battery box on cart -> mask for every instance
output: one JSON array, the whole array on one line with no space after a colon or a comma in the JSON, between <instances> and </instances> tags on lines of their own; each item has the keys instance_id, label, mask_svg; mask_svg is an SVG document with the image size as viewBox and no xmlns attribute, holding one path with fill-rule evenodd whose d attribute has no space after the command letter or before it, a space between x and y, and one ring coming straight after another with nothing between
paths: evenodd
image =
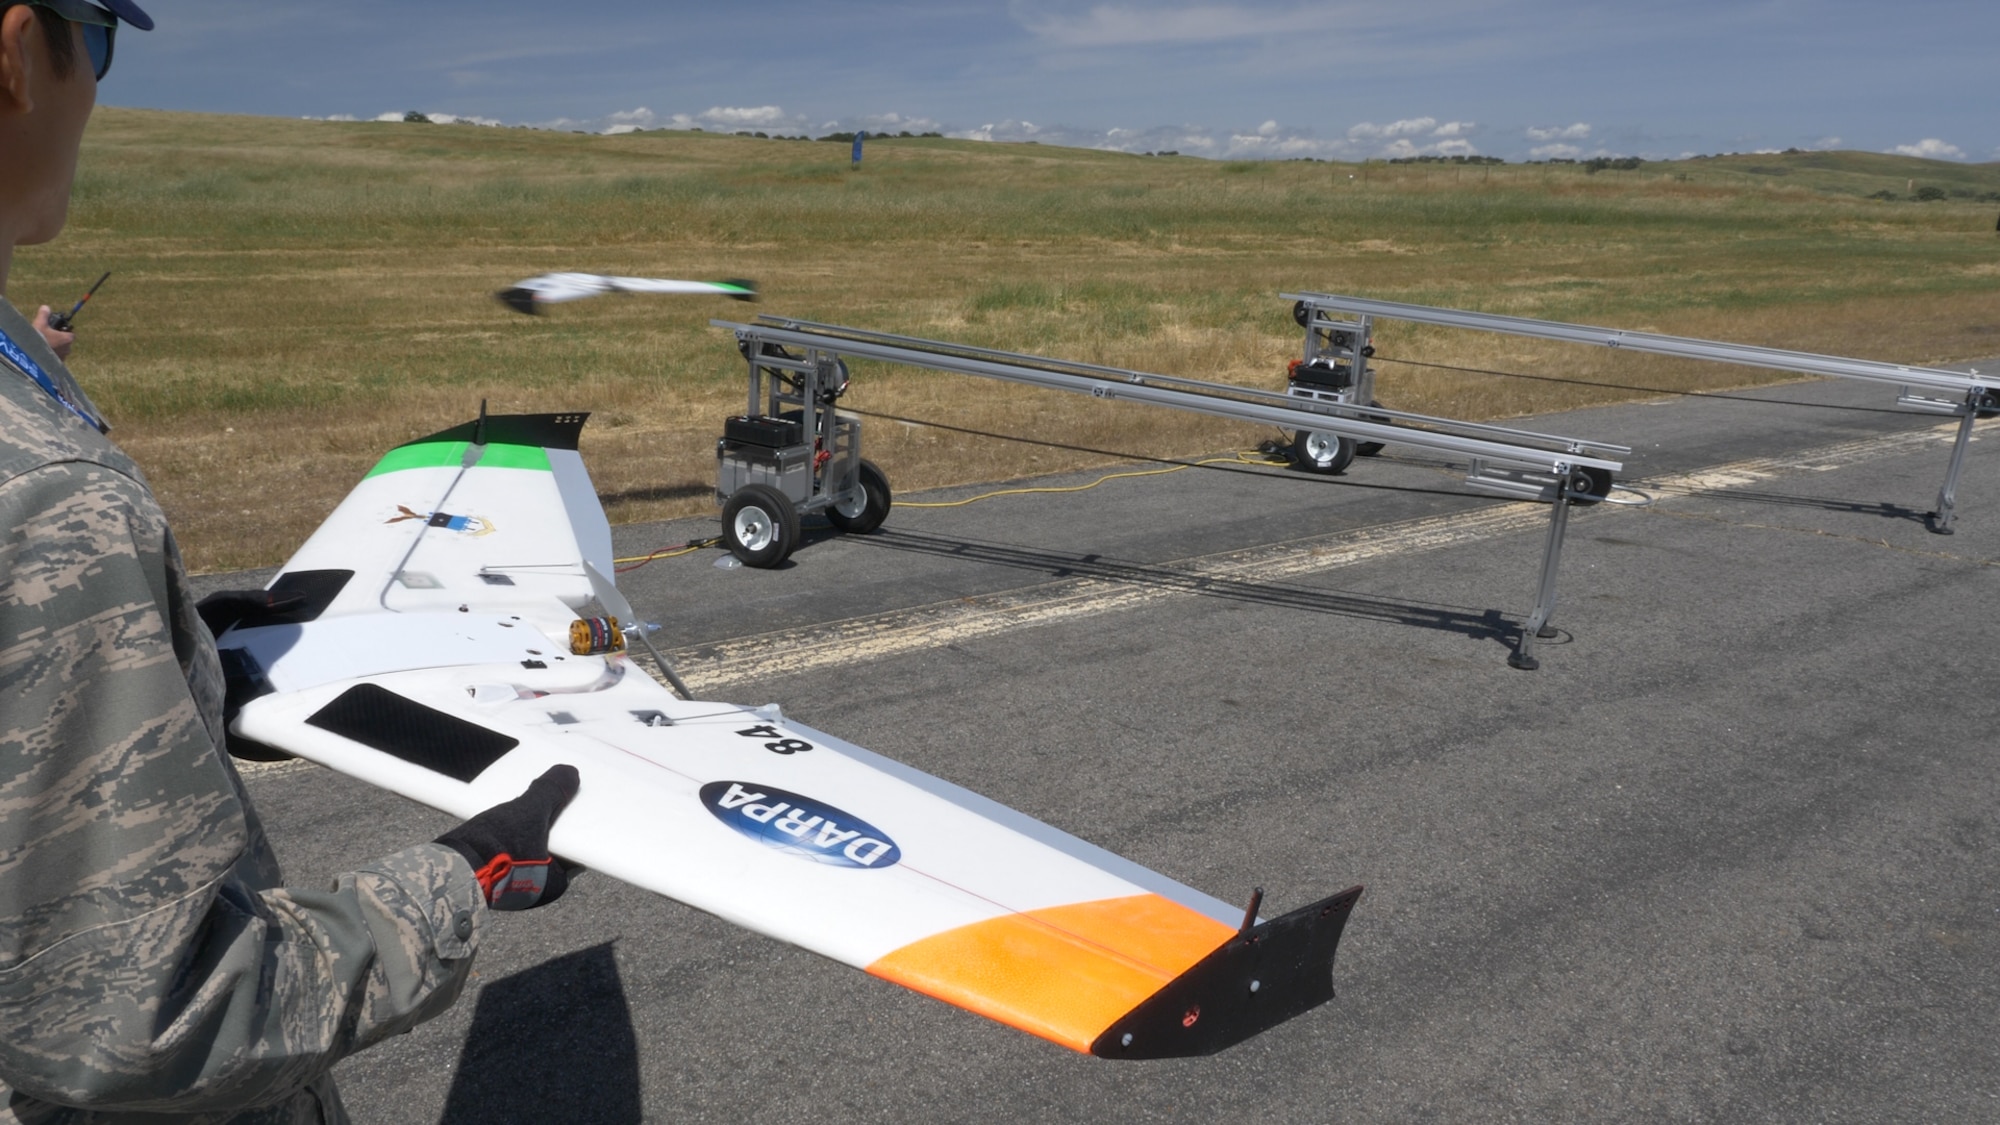
<instances>
[{"instance_id":1,"label":"battery box on cart","mask_svg":"<svg viewBox=\"0 0 2000 1125\"><path fill-rule=\"evenodd\" d=\"M742 445L775 449L799 445L803 443L804 429L797 411L789 416L734 416L725 420L724 440Z\"/></svg>"}]
</instances>

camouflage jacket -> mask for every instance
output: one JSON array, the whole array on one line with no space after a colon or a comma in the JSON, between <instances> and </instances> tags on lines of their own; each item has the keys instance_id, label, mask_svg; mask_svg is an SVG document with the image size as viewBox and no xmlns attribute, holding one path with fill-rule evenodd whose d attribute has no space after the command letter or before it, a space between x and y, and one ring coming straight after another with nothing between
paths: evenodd
<instances>
[{"instance_id":1,"label":"camouflage jacket","mask_svg":"<svg viewBox=\"0 0 2000 1125\"><path fill-rule=\"evenodd\" d=\"M319 890L287 888L222 741L222 677L212 637L197 617L174 540L137 466L108 440L0 356L0 1122L309 1122L345 1120L329 1072L338 1059L445 1010L466 981L485 908L468 863L452 849L427 844L392 854ZM87 412L95 412L30 324L0 298L0 328Z\"/></svg>"}]
</instances>

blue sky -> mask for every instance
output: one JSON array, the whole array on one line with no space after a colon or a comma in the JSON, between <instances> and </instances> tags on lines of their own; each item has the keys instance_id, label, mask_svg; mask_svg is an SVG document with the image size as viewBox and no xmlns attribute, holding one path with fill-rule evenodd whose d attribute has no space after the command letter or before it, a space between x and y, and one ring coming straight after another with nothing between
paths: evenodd
<instances>
[{"instance_id":1,"label":"blue sky","mask_svg":"<svg viewBox=\"0 0 2000 1125\"><path fill-rule=\"evenodd\" d=\"M2000 0L1688 0L1640 5L1554 0L1111 0L1095 3L876 0L689 4L674 0L595 0L591 3L339 0L311 5L220 0L152 0L156 32L127 32L100 97L106 104L267 115L370 118L411 109L490 122L598 130L677 127L815 134L863 128L1227 157L1358 157L1474 153L1517 159L1608 154L1652 157L1798 147L1895 151L1982 163L2000 158Z\"/></svg>"}]
</instances>

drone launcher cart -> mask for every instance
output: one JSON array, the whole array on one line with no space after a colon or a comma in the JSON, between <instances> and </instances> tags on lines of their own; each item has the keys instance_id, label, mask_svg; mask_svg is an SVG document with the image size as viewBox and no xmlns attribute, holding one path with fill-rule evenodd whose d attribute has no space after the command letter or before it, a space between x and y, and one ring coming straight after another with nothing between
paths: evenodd
<instances>
[{"instance_id":1,"label":"drone launcher cart","mask_svg":"<svg viewBox=\"0 0 2000 1125\"><path fill-rule=\"evenodd\" d=\"M1089 395L1095 399L1132 401L1295 430L1328 431L1353 440L1415 447L1468 463L1467 483L1478 489L1516 499L1550 503L1552 507L1536 602L1510 663L1527 670L1539 666L1533 652L1536 639L1555 635L1547 621L1555 606L1555 581L1570 505L1598 503L1609 494L1627 447L1402 412L1347 401L1319 401L1276 392L768 316L751 325L714 319L711 324L735 332L740 350L752 358L753 411L758 392L757 357L772 349L807 357L869 359Z\"/></svg>"}]
</instances>

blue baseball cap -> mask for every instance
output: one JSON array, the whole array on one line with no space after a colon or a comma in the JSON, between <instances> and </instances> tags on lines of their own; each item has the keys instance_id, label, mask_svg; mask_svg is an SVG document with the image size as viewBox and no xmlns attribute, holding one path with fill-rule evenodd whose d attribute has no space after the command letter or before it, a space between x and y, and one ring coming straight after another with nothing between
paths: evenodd
<instances>
[{"instance_id":1,"label":"blue baseball cap","mask_svg":"<svg viewBox=\"0 0 2000 1125\"><path fill-rule=\"evenodd\" d=\"M128 24L139 30L150 31L155 27L152 18L131 0L5 0L0 3L0 9L20 4L43 7L65 19L86 24L106 25L105 16L111 16L110 24L121 22Z\"/></svg>"},{"instance_id":2,"label":"blue baseball cap","mask_svg":"<svg viewBox=\"0 0 2000 1125\"><path fill-rule=\"evenodd\" d=\"M108 10L122 21L139 30L150 31L155 27L152 18L135 3L130 0L93 0L93 2Z\"/></svg>"}]
</instances>

